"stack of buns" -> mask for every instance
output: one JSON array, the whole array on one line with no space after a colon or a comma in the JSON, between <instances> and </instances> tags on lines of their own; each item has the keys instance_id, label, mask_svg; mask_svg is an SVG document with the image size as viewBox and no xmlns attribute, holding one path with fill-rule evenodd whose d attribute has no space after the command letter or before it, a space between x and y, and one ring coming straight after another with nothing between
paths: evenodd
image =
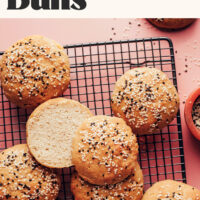
<instances>
[{"instance_id":1,"label":"stack of buns","mask_svg":"<svg viewBox=\"0 0 200 200\"><path fill-rule=\"evenodd\" d=\"M54 98L61 95L69 85L70 77L70 69L68 57L61 46L54 41L41 36L34 35L19 41L9 48L4 54L0 62L0 78L4 93L9 100L24 108L36 108L30 116L26 124L27 144L14 146L0 153L0 199L21 199L26 200L41 199L56 200L61 183L56 168L70 167L74 165L76 170L72 177L71 188L76 200L97 200L101 199L132 200L141 200L143 195L143 174L137 160L138 156L138 146L136 134L151 134L167 125L173 120L177 113L179 105L179 98L176 89L164 73L157 69L151 68L136 68L125 73L117 82L111 98L111 104L113 112L116 117L103 116L94 116L87 107L74 100L62 98ZM148 192L142 199L166 199L167 197L160 195L156 196L152 188L153 192ZM189 194L192 189L188 188ZM150 198L151 193L155 195Z\"/></svg>"},{"instance_id":2,"label":"stack of buns","mask_svg":"<svg viewBox=\"0 0 200 200\"><path fill-rule=\"evenodd\" d=\"M131 199L136 200L140 200L143 193L143 176L141 170L137 161L138 149L137 139L135 134L133 134L131 128L127 125L123 119L114 117L100 115L98 116L94 116L84 121L78 129L73 140L72 157L72 162L75 166L77 173L72 177L71 189L76 199L122 199L127 200Z\"/></svg>"},{"instance_id":3,"label":"stack of buns","mask_svg":"<svg viewBox=\"0 0 200 200\"><path fill-rule=\"evenodd\" d=\"M83 179L75 172L72 176L71 185L71 189L74 195L76 200L88 200L95 199L93 200L102 199L112 199L121 200L119 199L128 200L139 200L142 198L143 192L143 176L142 171L140 168L139 164L137 163L132 174L122 181L118 183L109 185L102 185L104 186L95 185L91 184Z\"/></svg>"}]
</instances>

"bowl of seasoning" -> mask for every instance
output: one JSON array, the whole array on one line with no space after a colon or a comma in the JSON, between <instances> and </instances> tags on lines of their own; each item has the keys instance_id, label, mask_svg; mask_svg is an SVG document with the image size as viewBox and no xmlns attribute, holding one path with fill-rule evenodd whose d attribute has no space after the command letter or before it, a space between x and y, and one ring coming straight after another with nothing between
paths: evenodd
<instances>
[{"instance_id":1,"label":"bowl of seasoning","mask_svg":"<svg viewBox=\"0 0 200 200\"><path fill-rule=\"evenodd\" d=\"M184 114L186 123L190 131L196 139L200 140L200 88L197 89L191 93L186 101L185 105Z\"/></svg>"}]
</instances>

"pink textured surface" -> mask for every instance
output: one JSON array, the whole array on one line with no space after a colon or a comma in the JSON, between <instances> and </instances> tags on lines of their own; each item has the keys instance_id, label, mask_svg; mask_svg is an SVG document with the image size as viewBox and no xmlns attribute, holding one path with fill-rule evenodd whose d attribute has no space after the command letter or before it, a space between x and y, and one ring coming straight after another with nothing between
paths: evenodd
<instances>
[{"instance_id":1,"label":"pink textured surface","mask_svg":"<svg viewBox=\"0 0 200 200\"><path fill-rule=\"evenodd\" d=\"M10 20L1 19L0 22L1 31L0 44L0 50L4 50L11 44L17 40L22 38L27 35L34 34L41 34L54 39L64 45L67 44L71 44L93 42L115 40L133 39L146 37L165 36L171 38L174 44L177 75L178 87L181 100L181 108L180 106L181 113L184 144L186 167L187 179L188 183L197 187L200 189L200 176L199 172L200 158L200 143L192 137L187 128L183 116L184 106L184 102L191 91L200 86L200 24L199 19L187 29L175 32L164 32L155 28L144 19L69 19L51 20L53 19L45 20L41 19L37 20L23 19L19 20L9 19Z\"/></svg>"}]
</instances>

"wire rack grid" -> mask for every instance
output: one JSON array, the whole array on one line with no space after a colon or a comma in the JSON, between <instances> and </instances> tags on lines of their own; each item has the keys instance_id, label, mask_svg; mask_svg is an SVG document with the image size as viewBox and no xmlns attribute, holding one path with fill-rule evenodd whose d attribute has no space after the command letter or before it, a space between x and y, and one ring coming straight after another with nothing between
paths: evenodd
<instances>
[{"instance_id":1,"label":"wire rack grid","mask_svg":"<svg viewBox=\"0 0 200 200\"><path fill-rule=\"evenodd\" d=\"M142 66L151 67L155 67L165 72L177 88L176 73L172 40L166 38L149 38L145 39L141 39L125 41L85 44L65 46L66 51L69 56L71 65L71 81L70 86L62 96L76 100L89 107L94 114L112 115L112 111L110 105L111 94L114 88L114 84L123 73L132 68ZM179 112L173 122L158 133L151 135L139 136L138 139L140 149L139 160L144 175L145 189L146 189L155 182L166 179L172 179L186 182L186 178L182 135L180 114ZM25 125L31 110L25 110L17 107L6 99L1 88L0 91L0 151L19 143L26 143ZM70 181L74 168L70 168L59 171L62 175L62 186L59 197L60 200L69 199L73 199L70 189ZM0 51L0 56L4 53Z\"/></svg>"}]
</instances>

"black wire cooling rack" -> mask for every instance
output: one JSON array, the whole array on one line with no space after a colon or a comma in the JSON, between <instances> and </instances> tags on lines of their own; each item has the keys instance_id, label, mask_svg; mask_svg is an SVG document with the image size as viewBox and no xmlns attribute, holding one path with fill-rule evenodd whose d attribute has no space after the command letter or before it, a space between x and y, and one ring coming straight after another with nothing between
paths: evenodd
<instances>
[{"instance_id":1,"label":"black wire cooling rack","mask_svg":"<svg viewBox=\"0 0 200 200\"><path fill-rule=\"evenodd\" d=\"M97 43L64 46L69 56L71 65L71 81L70 86L63 96L74 99L89 107L94 114L112 115L110 104L110 98L116 81L125 71L138 66L155 67L165 72L177 88L175 63L174 58L173 45L170 39L166 38L151 38L147 39L143 39L124 41ZM157 181L168 179L172 179L186 182L186 178L182 137L180 113L178 113L177 118L160 132L153 135L139 136L138 140L140 148L139 161L144 175L145 189ZM22 109L9 102L3 94L2 88L0 91L0 150L4 149L19 143L26 143L25 125L28 117L31 111ZM70 180L73 168L63 169L59 172L62 174L62 188L58 200L73 199L70 189ZM4 54L1 51L0 55Z\"/></svg>"}]
</instances>

